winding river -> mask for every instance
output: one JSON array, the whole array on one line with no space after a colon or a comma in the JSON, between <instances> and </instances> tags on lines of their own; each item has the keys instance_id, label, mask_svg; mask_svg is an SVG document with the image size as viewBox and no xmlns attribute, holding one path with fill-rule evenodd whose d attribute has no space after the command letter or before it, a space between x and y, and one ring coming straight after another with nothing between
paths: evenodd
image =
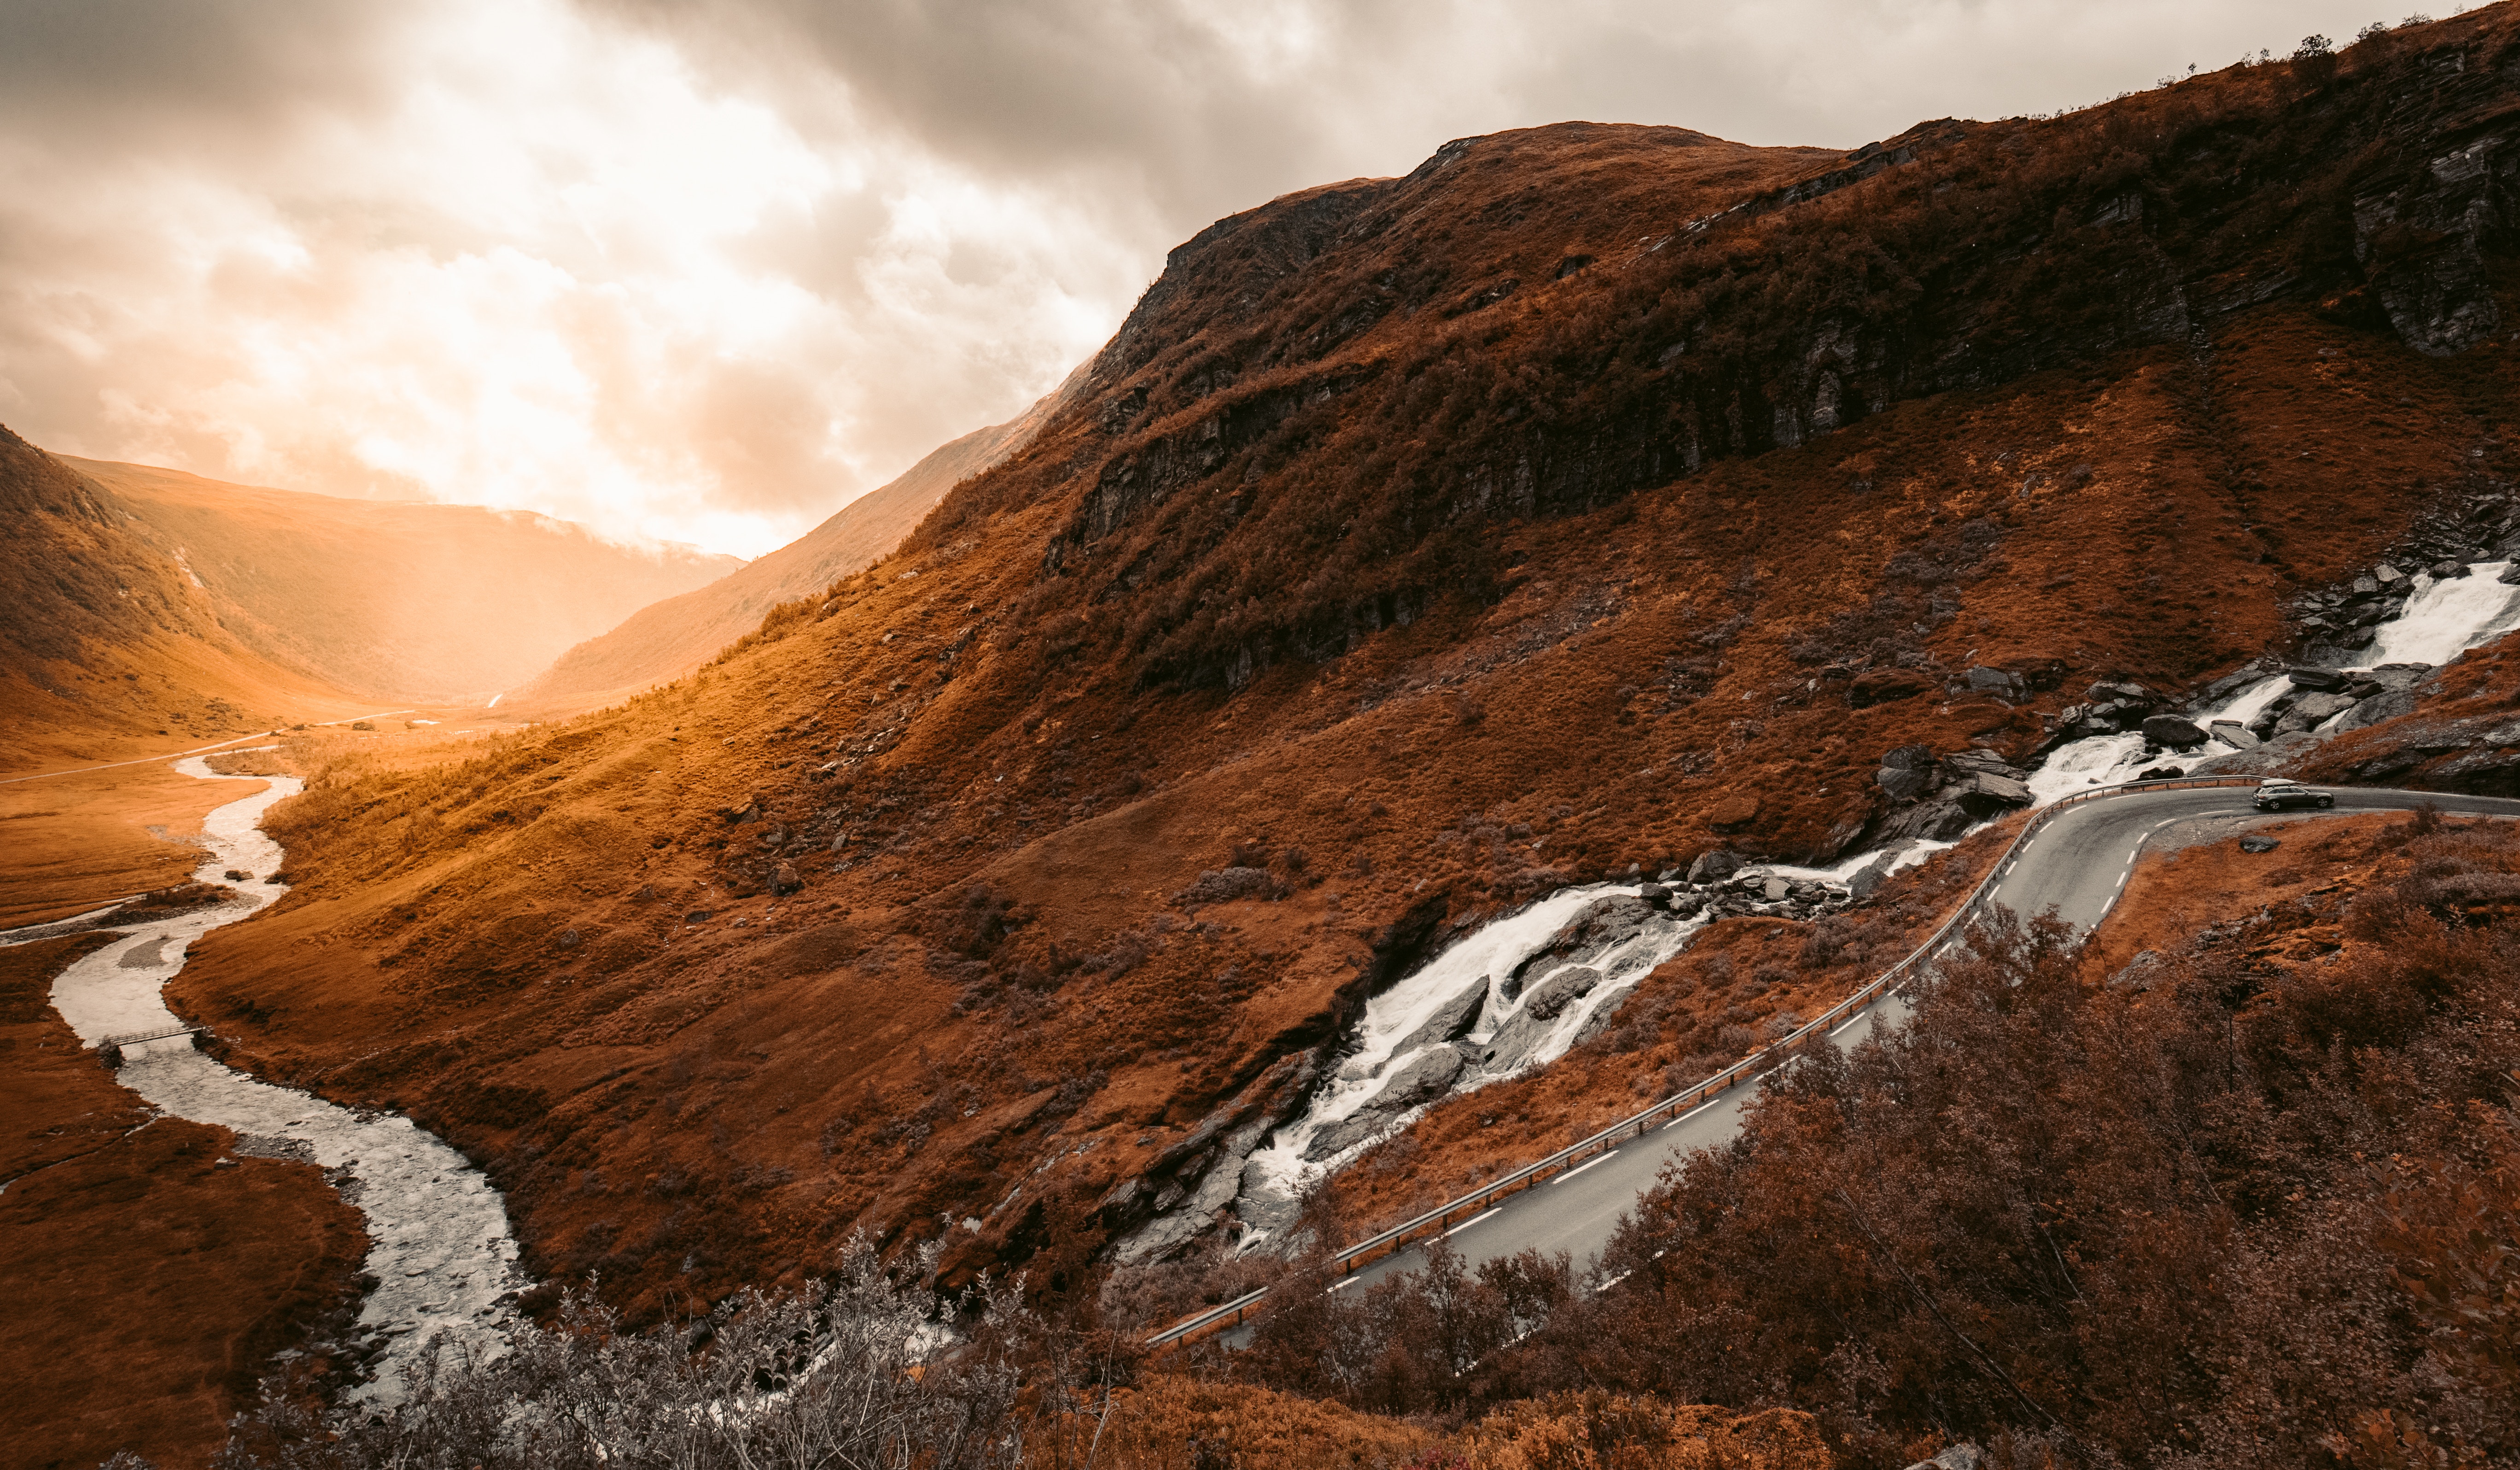
<instances>
[{"instance_id":1,"label":"winding river","mask_svg":"<svg viewBox=\"0 0 2520 1470\"><path fill-rule=\"evenodd\" d=\"M499 1191L454 1148L398 1114L358 1112L234 1071L195 1048L184 1025L164 1004L161 988L180 970L191 943L211 929L244 919L278 901L287 888L267 880L282 869L283 851L257 824L269 806L302 789L294 778L261 777L265 788L213 810L203 821L203 841L210 854L194 877L234 887L237 901L120 930L124 937L68 966L52 987L52 1003L83 1043L95 1047L133 1035L160 1039L123 1045L118 1080L160 1113L233 1130L240 1154L297 1158L323 1167L342 1197L362 1213L371 1245L362 1270L377 1282L364 1299L358 1335L382 1350L366 1363L371 1376L353 1397L388 1405L403 1397L403 1369L435 1338L479 1352L498 1352L516 1295L530 1283L517 1266L518 1249ZM197 756L174 767L189 777L225 780Z\"/></svg>"}]
</instances>

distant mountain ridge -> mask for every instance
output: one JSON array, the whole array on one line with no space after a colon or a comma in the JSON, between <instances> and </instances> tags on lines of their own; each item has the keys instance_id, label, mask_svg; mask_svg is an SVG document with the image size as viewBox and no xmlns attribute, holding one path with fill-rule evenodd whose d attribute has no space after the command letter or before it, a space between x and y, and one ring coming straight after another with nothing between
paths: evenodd
<instances>
[{"instance_id":1,"label":"distant mountain ridge","mask_svg":"<svg viewBox=\"0 0 2520 1470\"><path fill-rule=\"evenodd\" d=\"M437 701L489 696L535 674L565 648L659 599L672 597L744 564L738 558L672 545L652 551L612 544L568 521L483 507L358 500L218 481L168 468L58 456L56 460L120 497L135 533L178 564L217 601L219 624L249 647L276 662L366 695Z\"/></svg>"},{"instance_id":2,"label":"distant mountain ridge","mask_svg":"<svg viewBox=\"0 0 2520 1470\"><path fill-rule=\"evenodd\" d=\"M997 465L1028 444L1055 413L1078 392L1084 369L1014 420L963 435L936 449L889 483L851 502L804 536L698 589L645 606L615 627L567 650L546 671L505 696L504 705L518 709L585 708L629 695L686 673L757 627L773 606L822 592L837 579L855 573L888 554L959 483Z\"/></svg>"}]
</instances>

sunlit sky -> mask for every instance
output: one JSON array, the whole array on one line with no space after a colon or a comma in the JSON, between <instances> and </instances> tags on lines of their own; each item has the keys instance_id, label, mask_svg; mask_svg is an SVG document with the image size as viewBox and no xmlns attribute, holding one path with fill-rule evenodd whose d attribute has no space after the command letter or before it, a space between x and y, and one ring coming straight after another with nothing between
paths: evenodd
<instances>
[{"instance_id":1,"label":"sunlit sky","mask_svg":"<svg viewBox=\"0 0 2520 1470\"><path fill-rule=\"evenodd\" d=\"M782 545L952 436L1016 415L1105 339L1175 245L1213 219L1318 181L1405 172L1449 138L1572 118L1678 124L1751 143L1857 146L1926 118L2044 112L2148 86L2163 76L2403 18L2360 0L1793 0L1641 4L1615 0L0 0L0 420L44 448L321 493L525 507L629 541L667 539L750 557Z\"/></svg>"}]
</instances>

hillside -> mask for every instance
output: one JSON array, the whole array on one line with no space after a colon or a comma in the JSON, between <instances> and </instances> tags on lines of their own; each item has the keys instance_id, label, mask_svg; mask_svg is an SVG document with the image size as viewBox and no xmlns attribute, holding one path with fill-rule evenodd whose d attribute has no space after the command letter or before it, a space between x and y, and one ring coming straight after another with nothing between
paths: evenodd
<instances>
[{"instance_id":1,"label":"hillside","mask_svg":"<svg viewBox=\"0 0 2520 1470\"><path fill-rule=\"evenodd\" d=\"M1065 386L1012 421L966 434L930 453L891 482L851 502L803 537L700 588L643 607L617 626L567 650L548 669L509 694L502 705L530 713L579 710L613 701L687 674L754 628L778 604L812 596L889 554L954 486L1024 446L1064 401L1070 389Z\"/></svg>"},{"instance_id":2,"label":"hillside","mask_svg":"<svg viewBox=\"0 0 2520 1470\"><path fill-rule=\"evenodd\" d=\"M134 518L128 528L184 569L213 597L221 624L240 642L275 663L374 698L439 700L488 697L537 673L563 650L651 603L685 592L744 563L681 546L640 550L602 541L576 525L527 513L462 506L368 501L224 483L170 469L64 457L61 462L115 493Z\"/></svg>"},{"instance_id":3,"label":"hillside","mask_svg":"<svg viewBox=\"0 0 2520 1470\"><path fill-rule=\"evenodd\" d=\"M13 548L0 562L0 744L8 751L0 766L18 772L169 749L291 722L348 714L350 697L302 670L277 663L235 638L222 624L220 603L139 528L132 503L0 426L0 520L10 527Z\"/></svg>"},{"instance_id":4,"label":"hillside","mask_svg":"<svg viewBox=\"0 0 2520 1470\"><path fill-rule=\"evenodd\" d=\"M271 914L207 938L171 992L250 1064L343 1100L402 1107L488 1162L539 1272L600 1275L607 1295L649 1316L830 1263L852 1230L939 1245L946 1280L1015 1264L1049 1296L1088 1284L1115 1242L1238 1173L1261 1127L1300 1103L1365 1001L1450 936L1568 883L1683 867L1715 850L1812 862L1854 850L1900 822L1882 757L1911 746L2027 762L2094 682L2187 690L2303 642L2300 597L2353 577L2423 520L2482 515L2518 478L2505 205L2520 157L2520 19L2505 5L2299 61L2232 68L2058 119L1931 123L1857 152L1749 148L1683 130L1574 123L1450 143L1409 176L1310 189L1220 222L1178 248L1124 326L1025 446L952 490L897 553L824 598L782 605L725 657L625 705L420 772L305 741L311 789L274 820L304 881ZM1631 1099L1776 1013L1815 946L1783 946L1729 991L1641 992L1652 1016L1585 1053L1581 1086ZM1479 1122L1544 1144L1555 1116L1531 1108ZM1390 1163L1432 1188L1438 1147Z\"/></svg>"}]
</instances>

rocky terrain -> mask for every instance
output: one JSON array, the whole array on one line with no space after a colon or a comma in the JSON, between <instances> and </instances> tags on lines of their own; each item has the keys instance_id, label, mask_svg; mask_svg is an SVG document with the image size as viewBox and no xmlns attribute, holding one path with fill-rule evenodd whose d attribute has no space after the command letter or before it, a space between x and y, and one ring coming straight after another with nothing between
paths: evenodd
<instances>
[{"instance_id":1,"label":"rocky terrain","mask_svg":"<svg viewBox=\"0 0 2520 1470\"><path fill-rule=\"evenodd\" d=\"M593 1271L635 1317L822 1267L854 1229L936 1247L942 1280L1016 1264L1052 1298L1082 1285L1148 1222L1190 1211L1168 1250L1233 1227L1215 1172L1322 1095L1372 1003L1454 940L1574 884L1635 884L1617 922L1665 931L1690 904L1815 934L1857 902L1877 844L1953 834L2026 802L2058 741L2105 732L2174 754L2215 739L2201 704L2285 666L2336 670L2395 582L2499 543L2433 535L2445 507L2498 505L2514 472L2505 198L2520 157L2520 24L2499 8L2378 35L2337 56L2233 68L2052 120L1933 123L1858 153L1751 149L1681 130L1572 124L1450 143L1406 178L1324 185L1222 221L1179 248L1123 328L1019 450L951 490L895 555L766 618L716 661L626 705L427 772L335 763L274 824L305 880L271 915L206 939L174 1002L234 1040L239 1060L345 1102L396 1105L462 1144L508 1189L530 1266L545 1275ZM1481 1033L1463 984L1411 1064L1374 1082L1416 1096ZM2389 669L2309 677L2269 733L2338 698L2436 697ZM1517 1002L1595 1002L1581 935ZM2380 719L2321 748L2342 760L2414 719ZM1774 868L1855 860L1844 893Z\"/></svg>"}]
</instances>

